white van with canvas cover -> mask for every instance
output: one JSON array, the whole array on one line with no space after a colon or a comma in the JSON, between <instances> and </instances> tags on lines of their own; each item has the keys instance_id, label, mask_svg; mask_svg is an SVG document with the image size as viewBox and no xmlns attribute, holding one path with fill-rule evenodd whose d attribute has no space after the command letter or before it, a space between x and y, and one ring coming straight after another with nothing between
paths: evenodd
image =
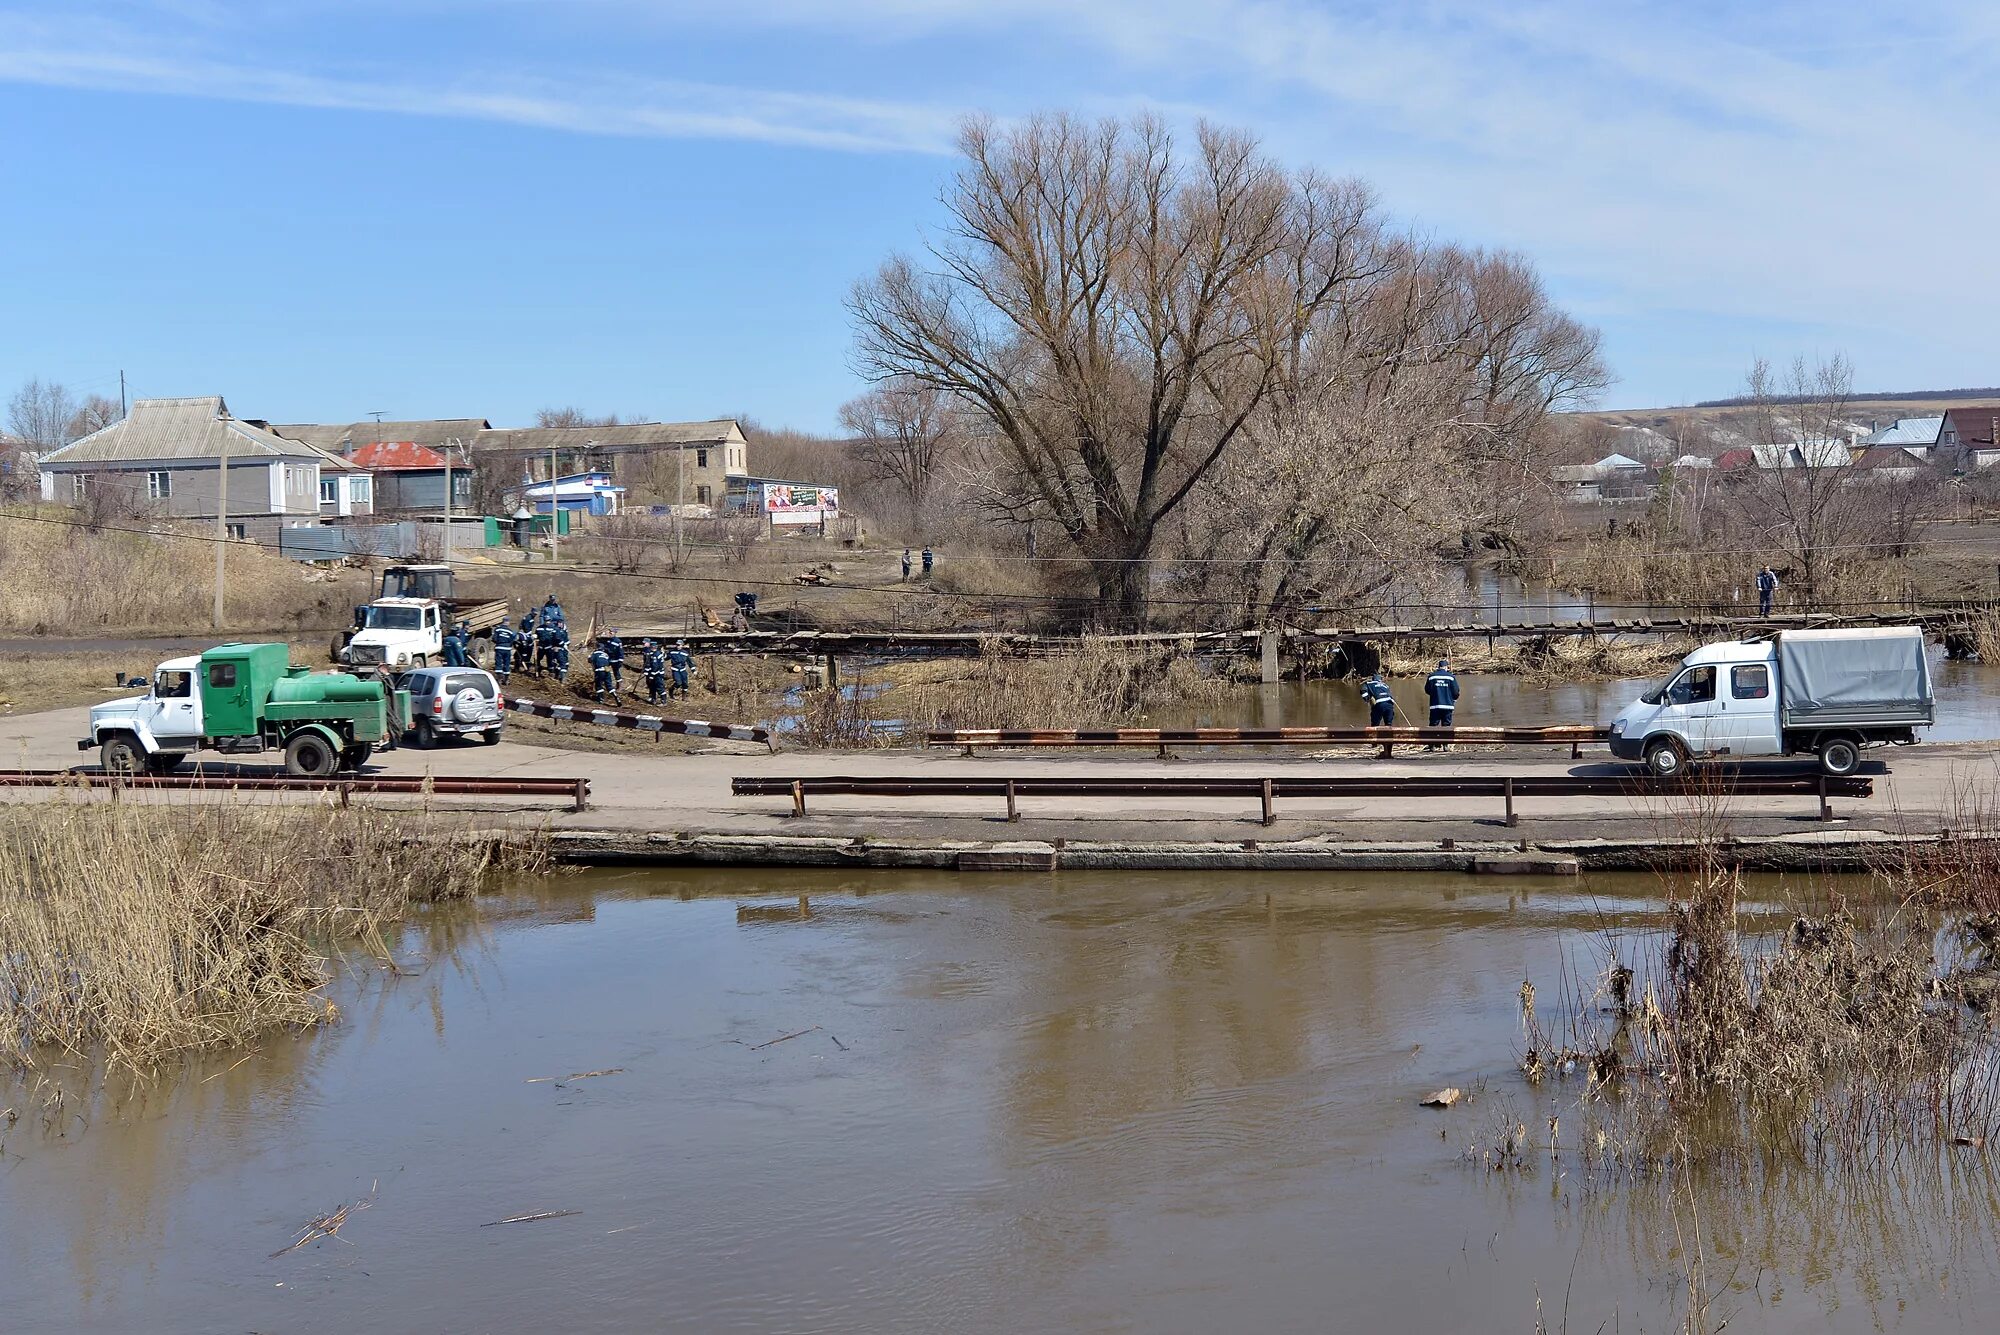
<instances>
[{"instance_id":1,"label":"white van with canvas cover","mask_svg":"<svg viewBox=\"0 0 2000 1335\"><path fill-rule=\"evenodd\" d=\"M1915 743L1915 729L1933 724L1935 707L1928 660L1920 627L1781 631L1771 637L1706 645L1689 654L1675 672L1624 710L1612 724L1610 748L1620 759L1641 761L1658 777L1676 777L1698 758L1817 755L1825 773L1844 776L1858 769L1862 746Z\"/></svg>"}]
</instances>

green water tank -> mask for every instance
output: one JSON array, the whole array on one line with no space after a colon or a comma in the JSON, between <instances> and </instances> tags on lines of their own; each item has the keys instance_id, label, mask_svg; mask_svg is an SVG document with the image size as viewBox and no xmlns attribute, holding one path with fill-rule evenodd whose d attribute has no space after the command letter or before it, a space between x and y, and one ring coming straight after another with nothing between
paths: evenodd
<instances>
[{"instance_id":1,"label":"green water tank","mask_svg":"<svg viewBox=\"0 0 2000 1335\"><path fill-rule=\"evenodd\" d=\"M384 699L383 687L379 682L363 679L347 673L313 673L302 676L289 676L273 683L269 700L274 703L366 703Z\"/></svg>"}]
</instances>

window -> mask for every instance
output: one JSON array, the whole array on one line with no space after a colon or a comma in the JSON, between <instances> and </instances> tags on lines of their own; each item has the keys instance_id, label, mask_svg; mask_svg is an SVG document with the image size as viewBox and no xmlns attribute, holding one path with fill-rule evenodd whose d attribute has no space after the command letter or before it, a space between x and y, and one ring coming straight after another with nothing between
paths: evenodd
<instances>
[{"instance_id":1,"label":"window","mask_svg":"<svg viewBox=\"0 0 2000 1335\"><path fill-rule=\"evenodd\" d=\"M357 503L372 503L372 476L358 475L350 478L350 498Z\"/></svg>"},{"instance_id":2,"label":"window","mask_svg":"<svg viewBox=\"0 0 2000 1335\"><path fill-rule=\"evenodd\" d=\"M161 470L147 472L147 494L149 499L158 500L169 498L171 492L171 475L168 471Z\"/></svg>"},{"instance_id":3,"label":"window","mask_svg":"<svg viewBox=\"0 0 2000 1335\"><path fill-rule=\"evenodd\" d=\"M321 504L333 504L338 502L338 478L321 478L319 496Z\"/></svg>"},{"instance_id":4,"label":"window","mask_svg":"<svg viewBox=\"0 0 2000 1335\"><path fill-rule=\"evenodd\" d=\"M1736 699L1766 699L1770 693L1769 669L1764 665L1735 666L1732 670L1732 693Z\"/></svg>"},{"instance_id":5,"label":"window","mask_svg":"<svg viewBox=\"0 0 2000 1335\"><path fill-rule=\"evenodd\" d=\"M462 691L472 689L486 699L491 699L494 693L493 679L482 671L479 672L457 673L447 676L444 680L441 693L447 696L455 696Z\"/></svg>"},{"instance_id":6,"label":"window","mask_svg":"<svg viewBox=\"0 0 2000 1335\"><path fill-rule=\"evenodd\" d=\"M225 688L234 686L237 681L236 665L232 663L216 663L209 666L208 675L208 684L212 687Z\"/></svg>"},{"instance_id":7,"label":"window","mask_svg":"<svg viewBox=\"0 0 2000 1335\"><path fill-rule=\"evenodd\" d=\"M696 462L698 468L704 468L708 467L708 461L709 451L706 449L698 449L696 452Z\"/></svg>"},{"instance_id":8,"label":"window","mask_svg":"<svg viewBox=\"0 0 2000 1335\"><path fill-rule=\"evenodd\" d=\"M705 505L710 503L712 494L711 489L708 485L700 485L696 487L697 495L697 502Z\"/></svg>"},{"instance_id":9,"label":"window","mask_svg":"<svg viewBox=\"0 0 2000 1335\"><path fill-rule=\"evenodd\" d=\"M419 609L412 607L395 607L371 606L365 611L366 625L368 629L413 630L421 629L422 623Z\"/></svg>"},{"instance_id":10,"label":"window","mask_svg":"<svg viewBox=\"0 0 2000 1335\"><path fill-rule=\"evenodd\" d=\"M86 498L88 483L88 474L78 473L71 475L71 491L73 500L80 501Z\"/></svg>"},{"instance_id":11,"label":"window","mask_svg":"<svg viewBox=\"0 0 2000 1335\"><path fill-rule=\"evenodd\" d=\"M1715 699L1716 681L1715 669L1711 666L1691 668L1676 680L1667 697L1669 703L1678 705L1711 702Z\"/></svg>"},{"instance_id":12,"label":"window","mask_svg":"<svg viewBox=\"0 0 2000 1335\"><path fill-rule=\"evenodd\" d=\"M189 698L191 694L191 674L185 671L159 672L155 679L154 693L157 699L176 699Z\"/></svg>"},{"instance_id":13,"label":"window","mask_svg":"<svg viewBox=\"0 0 2000 1335\"><path fill-rule=\"evenodd\" d=\"M242 540L247 536L246 526L242 523L227 523L224 528L229 539Z\"/></svg>"}]
</instances>

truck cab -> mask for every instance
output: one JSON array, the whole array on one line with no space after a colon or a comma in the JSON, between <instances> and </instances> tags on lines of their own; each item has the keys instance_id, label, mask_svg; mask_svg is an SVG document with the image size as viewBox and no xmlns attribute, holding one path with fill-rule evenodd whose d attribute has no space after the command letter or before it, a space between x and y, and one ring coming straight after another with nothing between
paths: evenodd
<instances>
[{"instance_id":1,"label":"truck cab","mask_svg":"<svg viewBox=\"0 0 2000 1335\"><path fill-rule=\"evenodd\" d=\"M159 664L147 694L102 703L91 708L87 735L78 741L79 750L101 748L103 768L112 773L172 773L192 750L210 749L234 755L282 749L289 773L319 777L358 767L381 741L410 725L409 695L345 673L316 673L291 665L286 644L237 643L217 646L197 658L174 658Z\"/></svg>"},{"instance_id":2,"label":"truck cab","mask_svg":"<svg viewBox=\"0 0 2000 1335\"><path fill-rule=\"evenodd\" d=\"M1610 748L1620 759L1640 761L1658 778L1675 778L1702 758L1816 755L1825 773L1844 776L1858 769L1863 747L1914 744L1917 730L1935 722L1934 696L1922 630L1916 626L1782 631L1771 637L1706 645L1692 651L1675 671L1623 710L1611 725Z\"/></svg>"},{"instance_id":3,"label":"truck cab","mask_svg":"<svg viewBox=\"0 0 2000 1335\"><path fill-rule=\"evenodd\" d=\"M1623 710L1612 725L1611 748L1621 759L1644 760L1649 769L1665 778L1677 775L1691 760L1706 756L1773 756L1783 754L1777 705L1775 647L1771 642L1734 641L1700 647L1688 655L1676 670Z\"/></svg>"},{"instance_id":4,"label":"truck cab","mask_svg":"<svg viewBox=\"0 0 2000 1335\"><path fill-rule=\"evenodd\" d=\"M443 606L434 599L403 597L383 597L361 609L362 624L339 654L341 663L362 669L399 671L441 660L445 627Z\"/></svg>"}]
</instances>

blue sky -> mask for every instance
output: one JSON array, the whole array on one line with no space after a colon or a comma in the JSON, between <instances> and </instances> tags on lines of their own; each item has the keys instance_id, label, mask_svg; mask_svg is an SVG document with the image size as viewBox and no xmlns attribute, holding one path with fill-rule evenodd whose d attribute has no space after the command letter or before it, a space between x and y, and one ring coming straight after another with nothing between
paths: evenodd
<instances>
[{"instance_id":1,"label":"blue sky","mask_svg":"<svg viewBox=\"0 0 2000 1335\"><path fill-rule=\"evenodd\" d=\"M842 298L852 283L935 224L954 120L974 109L1008 117L1055 106L1108 115L1150 106L1183 123L1203 116L1253 129L1284 160L1369 179L1399 222L1433 237L1525 251L1566 306L1602 329L1617 382L1604 406L1668 404L1735 393L1751 358L1847 352L1865 389L2000 383L2000 172L2000 7L1985 3L1799 5L1413 2L1360 6L1308 0L413 0L0 0L0 393L32 374L111 394L122 367L138 395L223 392L238 414L282 420L481 415L511 426L554 404L680 420L736 413L821 430L855 391Z\"/></svg>"}]
</instances>

